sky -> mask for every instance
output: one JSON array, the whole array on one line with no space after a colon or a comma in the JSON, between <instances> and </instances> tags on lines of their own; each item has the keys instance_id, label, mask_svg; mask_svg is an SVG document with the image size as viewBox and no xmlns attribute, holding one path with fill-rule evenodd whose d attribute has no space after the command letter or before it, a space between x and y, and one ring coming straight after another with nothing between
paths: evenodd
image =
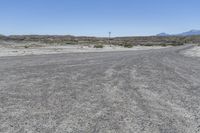
<instances>
[{"instance_id":1,"label":"sky","mask_svg":"<svg viewBox=\"0 0 200 133\"><path fill-rule=\"evenodd\" d=\"M88 36L108 36L108 32L112 32L112 36L145 36L154 35L163 32L174 34L194 29L200 29L200 0L0 0L0 34L9 35L37 34L52 35L65 35Z\"/></svg>"}]
</instances>

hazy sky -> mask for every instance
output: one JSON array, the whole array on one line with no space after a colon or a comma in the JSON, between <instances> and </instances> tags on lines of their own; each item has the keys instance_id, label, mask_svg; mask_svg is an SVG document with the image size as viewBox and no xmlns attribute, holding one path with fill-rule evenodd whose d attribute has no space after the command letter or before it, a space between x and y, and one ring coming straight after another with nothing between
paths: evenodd
<instances>
[{"instance_id":1,"label":"hazy sky","mask_svg":"<svg viewBox=\"0 0 200 133\"><path fill-rule=\"evenodd\" d=\"M0 0L0 34L7 34L5 35L14 34L65 34L80 35L103 36L107 36L109 31L111 31L113 36L126 36L149 35L160 33L160 32L177 33L193 29L200 29L200 0Z\"/></svg>"}]
</instances>

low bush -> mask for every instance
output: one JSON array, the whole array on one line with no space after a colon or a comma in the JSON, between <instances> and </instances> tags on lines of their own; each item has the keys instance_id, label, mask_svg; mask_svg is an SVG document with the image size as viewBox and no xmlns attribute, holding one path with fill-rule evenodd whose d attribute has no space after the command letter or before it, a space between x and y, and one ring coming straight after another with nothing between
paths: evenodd
<instances>
[{"instance_id":1,"label":"low bush","mask_svg":"<svg viewBox=\"0 0 200 133\"><path fill-rule=\"evenodd\" d=\"M30 47L27 45L24 46L25 50L26 49Z\"/></svg>"},{"instance_id":2,"label":"low bush","mask_svg":"<svg viewBox=\"0 0 200 133\"><path fill-rule=\"evenodd\" d=\"M156 46L154 44L150 43L146 44L143 45L145 46Z\"/></svg>"},{"instance_id":3,"label":"low bush","mask_svg":"<svg viewBox=\"0 0 200 133\"><path fill-rule=\"evenodd\" d=\"M100 44L96 44L95 46L94 44L94 48L103 48L104 46Z\"/></svg>"},{"instance_id":4,"label":"low bush","mask_svg":"<svg viewBox=\"0 0 200 133\"><path fill-rule=\"evenodd\" d=\"M179 46L184 45L184 43L180 43L179 42L170 44L172 46Z\"/></svg>"},{"instance_id":5,"label":"low bush","mask_svg":"<svg viewBox=\"0 0 200 133\"><path fill-rule=\"evenodd\" d=\"M122 45L126 48L132 48L134 46L131 44L125 43L127 44Z\"/></svg>"},{"instance_id":6,"label":"low bush","mask_svg":"<svg viewBox=\"0 0 200 133\"><path fill-rule=\"evenodd\" d=\"M169 46L166 44L159 44L163 47Z\"/></svg>"}]
</instances>

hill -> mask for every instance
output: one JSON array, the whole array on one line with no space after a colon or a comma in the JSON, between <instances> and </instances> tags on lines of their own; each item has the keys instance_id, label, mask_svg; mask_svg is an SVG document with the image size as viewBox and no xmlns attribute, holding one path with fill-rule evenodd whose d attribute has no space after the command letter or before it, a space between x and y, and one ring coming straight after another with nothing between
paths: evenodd
<instances>
[{"instance_id":1,"label":"hill","mask_svg":"<svg viewBox=\"0 0 200 133\"><path fill-rule=\"evenodd\" d=\"M189 31L177 34L173 34L161 33L157 34L157 36L195 36L200 35L200 30L191 30Z\"/></svg>"}]
</instances>

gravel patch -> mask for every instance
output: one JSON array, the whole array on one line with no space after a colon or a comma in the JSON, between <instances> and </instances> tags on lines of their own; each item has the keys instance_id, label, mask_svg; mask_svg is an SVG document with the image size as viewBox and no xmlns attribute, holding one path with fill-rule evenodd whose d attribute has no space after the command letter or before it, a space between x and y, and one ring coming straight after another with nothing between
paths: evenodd
<instances>
[{"instance_id":1,"label":"gravel patch","mask_svg":"<svg viewBox=\"0 0 200 133\"><path fill-rule=\"evenodd\" d=\"M186 56L199 57L200 57L200 46L195 46L197 47L194 47L188 50L184 53Z\"/></svg>"}]
</instances>

